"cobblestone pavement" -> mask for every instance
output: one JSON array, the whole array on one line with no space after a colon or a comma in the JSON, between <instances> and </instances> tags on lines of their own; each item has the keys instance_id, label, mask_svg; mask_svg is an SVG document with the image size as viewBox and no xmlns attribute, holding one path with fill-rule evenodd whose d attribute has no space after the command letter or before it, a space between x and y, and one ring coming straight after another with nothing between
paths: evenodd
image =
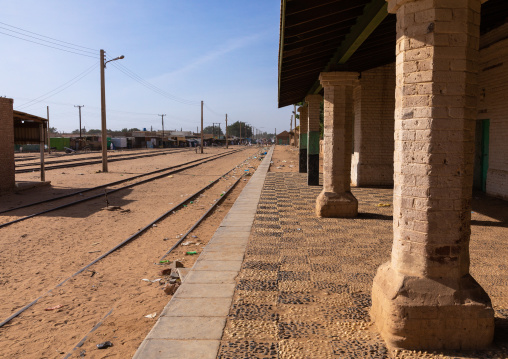
<instances>
[{"instance_id":1,"label":"cobblestone pavement","mask_svg":"<svg viewBox=\"0 0 508 359\"><path fill-rule=\"evenodd\" d=\"M408 358L427 357L452 358L508 358L508 240L506 222L478 214L473 214L472 259L472 273L491 296L496 313L496 336L494 345L489 350L463 353L448 352L438 353L412 352L406 351L392 352L387 349L370 320L368 312L371 304L371 285L378 266L389 260L392 242L392 189L353 188L352 192L359 201L359 216L354 219L337 219L317 218L314 214L315 199L322 187L307 187L305 175L296 173L269 173L266 179L244 261L237 282L235 293L218 355L219 359L234 358ZM507 202L494 200L495 204L507 211Z\"/></svg>"}]
</instances>

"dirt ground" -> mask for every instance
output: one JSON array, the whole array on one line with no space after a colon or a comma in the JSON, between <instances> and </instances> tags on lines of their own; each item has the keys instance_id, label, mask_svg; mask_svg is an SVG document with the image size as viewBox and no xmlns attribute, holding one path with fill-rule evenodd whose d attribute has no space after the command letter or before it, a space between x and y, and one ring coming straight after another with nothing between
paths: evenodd
<instances>
[{"instance_id":1,"label":"dirt ground","mask_svg":"<svg viewBox=\"0 0 508 359\"><path fill-rule=\"evenodd\" d=\"M72 352L72 357L101 358L127 358L132 356L171 297L163 293L161 281L150 282L160 278L158 260L239 177L240 182L225 200L185 241L193 244L178 247L167 259L181 261L187 267L191 267L198 256L186 255L186 251L201 251L214 232L250 177L243 174L253 172L260 162L260 148L249 147L242 152L148 183L108 195L109 205L120 207L114 211L105 210L105 198L96 199L8 226L0 229L0 321L5 319L20 308L42 295L36 304L0 329L0 358L60 358ZM102 165L95 165L47 171L46 178L52 185L1 197L0 211L151 171L227 151L223 149L207 148L204 155L188 152L113 163L109 164L110 173L96 173ZM78 275L68 279L75 272L195 192L231 169L235 169L210 189L124 247L120 249ZM1 214L1 224L55 205L46 204ZM39 180L38 173L16 174L16 181ZM73 348L109 313L97 330L88 335L81 347ZM105 341L113 342L113 347L100 351L95 345ZM65 284L53 289L67 278ZM144 317L155 313L154 319ZM54 311L46 309L62 306Z\"/></svg>"},{"instance_id":2,"label":"dirt ground","mask_svg":"<svg viewBox=\"0 0 508 359\"><path fill-rule=\"evenodd\" d=\"M271 166L268 172L299 172L299 149L292 146L276 146L276 149L273 153L272 157ZM323 174L323 160L324 159L320 158L319 171Z\"/></svg>"},{"instance_id":3,"label":"dirt ground","mask_svg":"<svg viewBox=\"0 0 508 359\"><path fill-rule=\"evenodd\" d=\"M298 157L298 149L292 146L276 146L276 150L273 152L271 164L269 172L298 172L299 168Z\"/></svg>"}]
</instances>

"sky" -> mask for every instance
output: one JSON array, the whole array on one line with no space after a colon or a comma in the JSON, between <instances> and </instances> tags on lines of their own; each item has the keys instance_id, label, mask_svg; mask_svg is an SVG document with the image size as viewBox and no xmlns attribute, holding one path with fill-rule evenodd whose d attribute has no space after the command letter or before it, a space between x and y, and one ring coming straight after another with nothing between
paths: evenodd
<instances>
[{"instance_id":1,"label":"sky","mask_svg":"<svg viewBox=\"0 0 508 359\"><path fill-rule=\"evenodd\" d=\"M277 99L280 2L275 0L240 1L226 0L153 0L148 1L90 0L19 0L3 1L0 16L0 96L14 99L14 109L46 118L49 105L50 127L56 127L58 131L72 131L79 128L79 117L77 105L82 105L82 127L88 129L100 129L100 83L99 50L104 49L109 60L124 54L124 59L108 63L105 71L107 122L107 129L134 128L160 130L162 126L160 114L164 114L164 129L195 130L200 126L201 110L200 101L204 101L204 127L220 122L223 129L226 113L230 124L236 121L245 122L264 132L289 130L293 106L278 109Z\"/></svg>"}]
</instances>

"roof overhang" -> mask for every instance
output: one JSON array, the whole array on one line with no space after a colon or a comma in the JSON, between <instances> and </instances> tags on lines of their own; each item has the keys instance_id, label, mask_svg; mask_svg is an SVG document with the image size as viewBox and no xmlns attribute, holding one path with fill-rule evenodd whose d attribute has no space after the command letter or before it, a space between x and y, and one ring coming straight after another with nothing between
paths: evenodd
<instances>
[{"instance_id":1,"label":"roof overhang","mask_svg":"<svg viewBox=\"0 0 508 359\"><path fill-rule=\"evenodd\" d=\"M47 132L48 120L37 116L22 112L14 110L13 113L14 139L14 144L37 144L45 141L47 136ZM41 125L43 129L42 137L41 139Z\"/></svg>"},{"instance_id":2,"label":"roof overhang","mask_svg":"<svg viewBox=\"0 0 508 359\"><path fill-rule=\"evenodd\" d=\"M318 80L320 72L337 71L355 71L360 72L380 66L395 62L396 16L387 12L386 0L281 0L281 11L278 68L278 106L282 107L301 102L306 95L320 93L322 89ZM481 34L506 23L508 14L508 0L489 0L482 5L482 17Z\"/></svg>"}]
</instances>

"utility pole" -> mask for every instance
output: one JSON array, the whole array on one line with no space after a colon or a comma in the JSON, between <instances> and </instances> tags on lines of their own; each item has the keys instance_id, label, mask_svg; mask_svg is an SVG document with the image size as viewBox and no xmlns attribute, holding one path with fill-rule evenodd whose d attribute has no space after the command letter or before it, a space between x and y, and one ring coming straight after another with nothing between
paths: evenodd
<instances>
[{"instance_id":1,"label":"utility pole","mask_svg":"<svg viewBox=\"0 0 508 359\"><path fill-rule=\"evenodd\" d=\"M220 123L212 123L213 139L214 137L214 132L215 134L214 128L215 130L215 124L217 124L219 128L218 137L219 141L220 139L220 134L221 132L220 127Z\"/></svg>"},{"instance_id":2,"label":"utility pole","mask_svg":"<svg viewBox=\"0 0 508 359\"><path fill-rule=\"evenodd\" d=\"M85 106L83 105L76 105L73 107L78 107L79 109L79 127L80 135L80 139L82 138L82 134L81 117L81 108Z\"/></svg>"},{"instance_id":3,"label":"utility pole","mask_svg":"<svg viewBox=\"0 0 508 359\"><path fill-rule=\"evenodd\" d=\"M44 155L44 145L45 141L44 128L44 124L42 121L39 125L39 137L40 157L40 169L41 181L45 183L45 174ZM49 127L48 130L49 132Z\"/></svg>"},{"instance_id":4,"label":"utility pole","mask_svg":"<svg viewBox=\"0 0 508 359\"><path fill-rule=\"evenodd\" d=\"M100 51L100 66L101 88L101 118L102 150L102 172L108 172L107 155L107 137L106 114L105 86L105 75L104 71L105 67L105 52L102 48Z\"/></svg>"},{"instance_id":5,"label":"utility pole","mask_svg":"<svg viewBox=\"0 0 508 359\"><path fill-rule=\"evenodd\" d=\"M166 114L158 114L160 115L157 115L162 117L162 138L164 138L164 116L166 116Z\"/></svg>"},{"instance_id":6,"label":"utility pole","mask_svg":"<svg viewBox=\"0 0 508 359\"><path fill-rule=\"evenodd\" d=\"M242 141L242 124L243 123L239 122L240 128L240 145Z\"/></svg>"},{"instance_id":7,"label":"utility pole","mask_svg":"<svg viewBox=\"0 0 508 359\"><path fill-rule=\"evenodd\" d=\"M203 154L203 101L201 101L201 150L201 154Z\"/></svg>"},{"instance_id":8,"label":"utility pole","mask_svg":"<svg viewBox=\"0 0 508 359\"><path fill-rule=\"evenodd\" d=\"M116 60L123 59L124 57L123 55L107 61L105 61L105 52L102 48L100 51L100 66L101 88L101 122L102 144L102 156L103 172L108 172L107 155L107 137L106 114L105 86L105 79L104 70L107 63Z\"/></svg>"},{"instance_id":9,"label":"utility pole","mask_svg":"<svg viewBox=\"0 0 508 359\"><path fill-rule=\"evenodd\" d=\"M227 119L227 113L226 115L225 121L226 125L225 135L226 141L226 149L228 149L228 134Z\"/></svg>"},{"instance_id":10,"label":"utility pole","mask_svg":"<svg viewBox=\"0 0 508 359\"><path fill-rule=\"evenodd\" d=\"M50 151L50 134L49 117L49 106L47 106L47 121L48 119L47 126L47 134L48 140L47 138L48 144L48 154L52 153Z\"/></svg>"}]
</instances>

